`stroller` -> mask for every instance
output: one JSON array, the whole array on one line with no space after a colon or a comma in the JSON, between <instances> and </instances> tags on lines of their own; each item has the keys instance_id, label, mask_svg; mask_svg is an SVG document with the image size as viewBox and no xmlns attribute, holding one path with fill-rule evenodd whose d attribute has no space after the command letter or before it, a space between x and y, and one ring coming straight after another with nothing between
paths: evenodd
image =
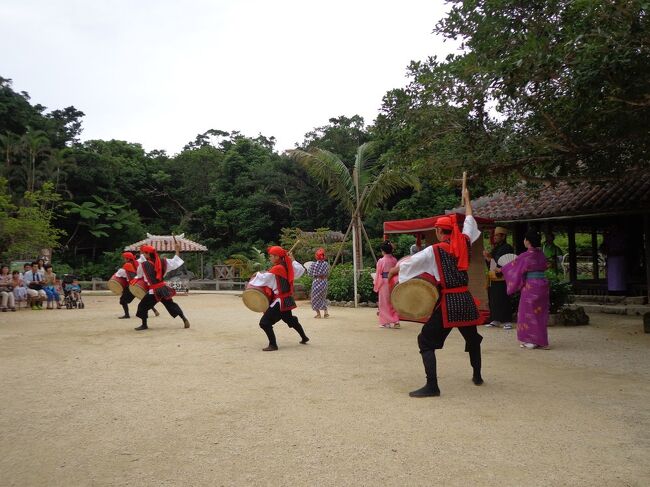
<instances>
[{"instance_id":1,"label":"stroller","mask_svg":"<svg viewBox=\"0 0 650 487\"><path fill-rule=\"evenodd\" d=\"M62 281L62 285L64 296L64 304L67 310L76 308L81 309L85 308L81 295L81 287L76 283L77 277L71 274L64 274Z\"/></svg>"}]
</instances>

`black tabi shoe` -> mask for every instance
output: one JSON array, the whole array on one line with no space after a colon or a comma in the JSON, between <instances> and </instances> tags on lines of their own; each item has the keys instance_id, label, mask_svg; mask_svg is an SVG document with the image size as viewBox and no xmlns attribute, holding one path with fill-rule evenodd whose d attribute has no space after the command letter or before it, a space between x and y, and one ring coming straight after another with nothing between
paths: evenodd
<instances>
[{"instance_id":1,"label":"black tabi shoe","mask_svg":"<svg viewBox=\"0 0 650 487\"><path fill-rule=\"evenodd\" d=\"M303 344L307 344L307 342L309 342L310 338L306 336L298 343Z\"/></svg>"},{"instance_id":2,"label":"black tabi shoe","mask_svg":"<svg viewBox=\"0 0 650 487\"><path fill-rule=\"evenodd\" d=\"M475 385L479 386L483 384L484 382L481 376L482 375L475 375L472 377L472 381Z\"/></svg>"},{"instance_id":3,"label":"black tabi shoe","mask_svg":"<svg viewBox=\"0 0 650 487\"><path fill-rule=\"evenodd\" d=\"M130 319L130 316L126 315L118 317L118 319Z\"/></svg>"},{"instance_id":4,"label":"black tabi shoe","mask_svg":"<svg viewBox=\"0 0 650 487\"><path fill-rule=\"evenodd\" d=\"M440 389L436 386L431 386L430 384L426 384L425 386L417 390L410 392L409 395L411 397L418 398L431 397L435 397L440 396Z\"/></svg>"},{"instance_id":5,"label":"black tabi shoe","mask_svg":"<svg viewBox=\"0 0 650 487\"><path fill-rule=\"evenodd\" d=\"M187 318L183 318L184 327L185 329L190 328L190 323L188 319Z\"/></svg>"},{"instance_id":6,"label":"black tabi shoe","mask_svg":"<svg viewBox=\"0 0 650 487\"><path fill-rule=\"evenodd\" d=\"M262 349L264 351L277 351L278 349L278 347L276 346L270 345Z\"/></svg>"},{"instance_id":7,"label":"black tabi shoe","mask_svg":"<svg viewBox=\"0 0 650 487\"><path fill-rule=\"evenodd\" d=\"M153 310L154 314L156 317L160 316L160 313L154 308Z\"/></svg>"},{"instance_id":8,"label":"black tabi shoe","mask_svg":"<svg viewBox=\"0 0 650 487\"><path fill-rule=\"evenodd\" d=\"M144 324L138 327L134 328L134 330L139 331L140 331L148 329L148 326Z\"/></svg>"}]
</instances>

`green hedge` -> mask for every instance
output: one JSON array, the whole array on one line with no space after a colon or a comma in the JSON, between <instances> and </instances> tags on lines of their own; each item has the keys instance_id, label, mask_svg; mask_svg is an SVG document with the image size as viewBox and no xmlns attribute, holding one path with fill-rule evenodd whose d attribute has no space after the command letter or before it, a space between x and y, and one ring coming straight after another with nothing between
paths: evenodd
<instances>
[{"instance_id":1,"label":"green hedge","mask_svg":"<svg viewBox=\"0 0 650 487\"><path fill-rule=\"evenodd\" d=\"M328 282L328 299L335 301L354 301L353 290L353 269L352 264L338 264L332 270ZM370 274L375 270L372 268L367 268L361 271L360 277L358 283L358 291L361 302L377 302L377 295L373 290L373 281ZM295 281L302 284L310 291L312 281L311 277L304 275Z\"/></svg>"}]
</instances>

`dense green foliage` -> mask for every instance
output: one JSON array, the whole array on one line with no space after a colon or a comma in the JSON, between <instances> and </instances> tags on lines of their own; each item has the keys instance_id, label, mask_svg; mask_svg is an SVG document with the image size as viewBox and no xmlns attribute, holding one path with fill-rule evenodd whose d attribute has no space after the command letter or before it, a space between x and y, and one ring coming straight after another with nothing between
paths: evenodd
<instances>
[{"instance_id":1,"label":"dense green foliage","mask_svg":"<svg viewBox=\"0 0 650 487\"><path fill-rule=\"evenodd\" d=\"M459 51L442 61L434 57L409 64L409 84L386 93L377 118L369 127L360 115L332 117L327 124L307 132L290 156L276 152L274 138L211 129L196 136L177 154L144 150L139 143L114 140L80 140L83 113L73 106L51 110L31 102L28 93L15 91L10 79L0 77L0 180L0 259L31 258L43 247L54 247L55 262L69 265L84 275L109 276L119 259L119 249L150 234L183 233L209 247L208 264L234 256L243 262L259 260L250 250L281 241L283 227L311 231L325 228L345 232L356 205L376 251L384 221L432 216L459 204L458 178L463 170L469 170L473 197L523 180L541 182L615 176L623 170L648 170L650 116L650 51L649 4L644 0L605 2L557 0L449 0L450 10L434 29L437 34L460 43ZM348 295L343 283L333 281L333 293ZM408 240L399 240L400 253L407 253ZM332 259L337 246L328 244L328 254ZM297 252L313 253L313 244ZM365 202L362 188L369 188Z\"/></svg>"}]
</instances>

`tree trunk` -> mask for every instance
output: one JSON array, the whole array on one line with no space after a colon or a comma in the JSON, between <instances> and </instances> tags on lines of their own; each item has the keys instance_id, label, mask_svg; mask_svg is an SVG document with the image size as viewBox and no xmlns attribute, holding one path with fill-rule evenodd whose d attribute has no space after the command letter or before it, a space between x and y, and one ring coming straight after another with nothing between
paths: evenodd
<instances>
[{"instance_id":1,"label":"tree trunk","mask_svg":"<svg viewBox=\"0 0 650 487\"><path fill-rule=\"evenodd\" d=\"M354 307L357 308L358 306L358 282L359 262L357 248L357 235L358 229L356 217L353 217L352 236L353 256L353 297Z\"/></svg>"}]
</instances>

